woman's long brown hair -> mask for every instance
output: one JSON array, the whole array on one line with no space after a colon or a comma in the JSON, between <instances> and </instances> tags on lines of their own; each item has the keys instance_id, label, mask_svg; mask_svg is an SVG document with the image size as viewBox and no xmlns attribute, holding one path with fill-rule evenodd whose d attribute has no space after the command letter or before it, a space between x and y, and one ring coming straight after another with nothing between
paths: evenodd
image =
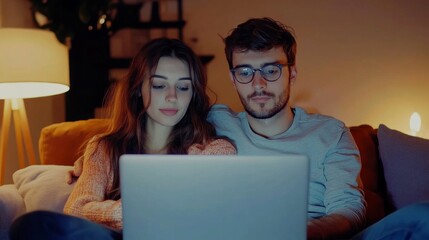
<instances>
[{"instance_id":1,"label":"woman's long brown hair","mask_svg":"<svg viewBox=\"0 0 429 240\"><path fill-rule=\"evenodd\" d=\"M188 64L192 81L193 95L186 113L179 123L175 125L169 139L167 146L167 152L170 154L187 154L187 150L192 144L197 143L205 144L211 139L215 137L215 129L206 119L210 106L210 101L206 91L207 81L202 64L199 59L192 50L181 41L175 39L160 38L151 41L144 45L134 58L129 69L127 76L116 84L106 96L107 104L107 109L111 119L111 123L108 132L99 138L97 144L102 143L105 152L103 156L108 156L110 160L111 171L113 174L113 185L111 190L107 193L106 198L111 199L120 199L119 164L119 157L123 154L145 154L144 146L146 141L150 141L147 137L147 133L145 128L146 114L141 94L142 85L144 80L148 80L151 73L155 72L159 59L166 56L178 58Z\"/></svg>"}]
</instances>

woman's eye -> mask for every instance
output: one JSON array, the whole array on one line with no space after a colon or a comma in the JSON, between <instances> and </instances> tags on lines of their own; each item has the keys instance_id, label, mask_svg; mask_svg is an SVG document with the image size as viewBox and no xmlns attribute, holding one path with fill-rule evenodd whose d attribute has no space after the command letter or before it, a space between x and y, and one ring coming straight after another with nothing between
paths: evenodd
<instances>
[{"instance_id":1,"label":"woman's eye","mask_svg":"<svg viewBox=\"0 0 429 240\"><path fill-rule=\"evenodd\" d=\"M186 85L187 86L177 86L177 89L181 91L187 91L191 88L190 87Z\"/></svg>"},{"instance_id":2,"label":"woman's eye","mask_svg":"<svg viewBox=\"0 0 429 240\"><path fill-rule=\"evenodd\" d=\"M164 89L165 87L165 85L157 85L156 84L152 85L152 88L155 89Z\"/></svg>"}]
</instances>

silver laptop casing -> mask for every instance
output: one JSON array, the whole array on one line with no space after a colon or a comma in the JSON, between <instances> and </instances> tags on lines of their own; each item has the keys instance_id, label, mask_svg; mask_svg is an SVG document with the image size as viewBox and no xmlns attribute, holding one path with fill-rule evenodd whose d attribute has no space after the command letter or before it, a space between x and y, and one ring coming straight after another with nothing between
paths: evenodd
<instances>
[{"instance_id":1,"label":"silver laptop casing","mask_svg":"<svg viewBox=\"0 0 429 240\"><path fill-rule=\"evenodd\" d=\"M123 211L123 235L125 240L139 239L158 240L242 240L306 239L309 167L308 159L304 156L292 155L268 156L206 155L123 155L120 159L120 174Z\"/></svg>"}]
</instances>

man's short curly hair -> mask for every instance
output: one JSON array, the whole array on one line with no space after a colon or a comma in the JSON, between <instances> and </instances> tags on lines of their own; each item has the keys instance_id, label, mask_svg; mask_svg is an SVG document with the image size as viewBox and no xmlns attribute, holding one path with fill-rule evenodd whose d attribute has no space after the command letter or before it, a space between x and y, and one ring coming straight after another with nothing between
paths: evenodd
<instances>
[{"instance_id":1,"label":"man's short curly hair","mask_svg":"<svg viewBox=\"0 0 429 240\"><path fill-rule=\"evenodd\" d=\"M229 67L231 70L233 68L232 61L233 52L240 51L246 51L250 50L255 51L266 51L278 46L282 46L286 55L288 60L288 64L293 65L295 64L296 47L296 41L293 33L293 29L281 23L270 18L252 18L234 28L232 31L224 40L225 46L225 52Z\"/></svg>"}]
</instances>

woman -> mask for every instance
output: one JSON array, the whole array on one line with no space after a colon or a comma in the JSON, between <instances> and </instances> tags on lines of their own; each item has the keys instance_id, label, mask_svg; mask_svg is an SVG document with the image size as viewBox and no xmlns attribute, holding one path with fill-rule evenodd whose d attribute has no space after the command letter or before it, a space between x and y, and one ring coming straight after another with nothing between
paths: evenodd
<instances>
[{"instance_id":1,"label":"woman","mask_svg":"<svg viewBox=\"0 0 429 240\"><path fill-rule=\"evenodd\" d=\"M118 83L113 94L108 95L111 124L107 133L94 137L87 145L83 159L83 170L64 208L65 215L42 211L30 213L15 221L11 229L11 239L25 239L36 234L44 239L74 239L87 237L94 239L121 239L122 219L122 205L120 196L118 160L120 155L127 153L148 154L235 154L236 150L232 144L226 140L216 137L214 128L206 120L210 106L208 97L205 92L207 83L201 63L192 50L180 41L162 38L151 41L144 46L134 58L126 78ZM77 218L68 215L83 217Z\"/></svg>"}]
</instances>

